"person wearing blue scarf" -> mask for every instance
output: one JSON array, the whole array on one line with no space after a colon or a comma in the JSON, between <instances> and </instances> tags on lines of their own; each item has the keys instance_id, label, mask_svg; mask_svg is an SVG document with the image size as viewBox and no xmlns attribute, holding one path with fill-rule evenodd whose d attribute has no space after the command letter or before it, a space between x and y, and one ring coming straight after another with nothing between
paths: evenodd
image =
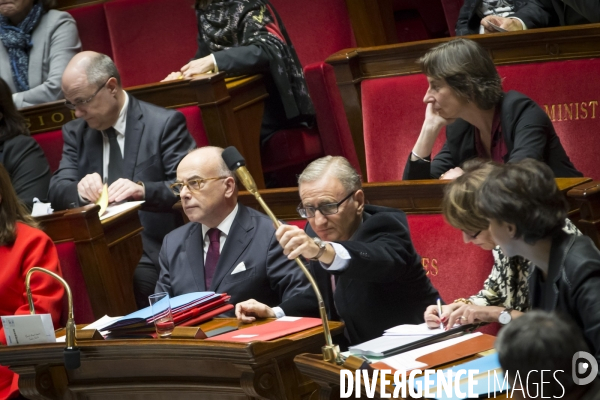
<instances>
[{"instance_id":1,"label":"person wearing blue scarf","mask_svg":"<svg viewBox=\"0 0 600 400\"><path fill-rule=\"evenodd\" d=\"M50 0L13 0L0 4L0 77L8 83L16 106L20 108L57 100L61 98L60 79L66 65L81 47L74 19L67 13L49 9L52 5Z\"/></svg>"}]
</instances>

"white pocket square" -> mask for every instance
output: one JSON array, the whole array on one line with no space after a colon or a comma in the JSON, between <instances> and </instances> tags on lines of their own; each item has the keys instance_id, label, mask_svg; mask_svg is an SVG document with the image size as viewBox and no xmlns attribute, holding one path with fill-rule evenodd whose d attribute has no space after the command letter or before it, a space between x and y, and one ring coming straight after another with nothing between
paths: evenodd
<instances>
[{"instance_id":1,"label":"white pocket square","mask_svg":"<svg viewBox=\"0 0 600 400\"><path fill-rule=\"evenodd\" d=\"M231 275L236 274L242 272L246 270L246 266L245 266L244 262L242 262L236 266L232 272Z\"/></svg>"}]
</instances>

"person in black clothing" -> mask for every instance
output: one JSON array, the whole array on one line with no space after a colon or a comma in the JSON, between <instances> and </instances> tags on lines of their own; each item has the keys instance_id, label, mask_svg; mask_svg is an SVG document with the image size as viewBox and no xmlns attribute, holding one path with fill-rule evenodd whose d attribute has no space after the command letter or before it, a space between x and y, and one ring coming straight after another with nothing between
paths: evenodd
<instances>
[{"instance_id":1,"label":"person in black clothing","mask_svg":"<svg viewBox=\"0 0 600 400\"><path fill-rule=\"evenodd\" d=\"M536 160L527 159L502 166L492 171L479 190L477 204L480 214L490 221L489 231L494 241L508 257L521 256L531 261L534 266L529 278L529 299L531 308L547 311L557 311L570 316L581 330L596 359L600 361L600 252L589 237L571 235L563 231L568 208L567 200L556 185L552 172L548 166Z\"/></svg>"},{"instance_id":2,"label":"person in black clothing","mask_svg":"<svg viewBox=\"0 0 600 400\"><path fill-rule=\"evenodd\" d=\"M472 158L490 159L499 163L513 162L526 158L533 158L544 162L549 165L556 177L566 177L583 176L575 168L564 150L548 116L533 100L515 91L503 92L500 77L488 52L475 42L467 39L460 38L442 44L432 49L419 60L423 72L430 83L424 101L427 105L424 123L421 132L409 157L403 175L403 179L452 179L461 174L461 164ZM444 127L446 127L446 141L442 149L432 160L431 155L433 145Z\"/></svg>"},{"instance_id":3,"label":"person in black clothing","mask_svg":"<svg viewBox=\"0 0 600 400\"><path fill-rule=\"evenodd\" d=\"M428 305L434 303L439 296L421 265L421 258L416 252L411 241L407 219L402 211L392 208L366 205L360 177L344 157L327 156L312 162L299 177L299 191L302 202L298 208L299 214L309 222L305 231L295 226L281 225L275 234L289 259L301 256L311 261L309 267L323 295L329 318L344 321L349 344L357 344L382 335L385 329L402 324L422 324L422 315ZM238 317L243 320L250 314L261 317L268 316L254 304L242 304L236 310Z\"/></svg>"},{"instance_id":4,"label":"person in black clothing","mask_svg":"<svg viewBox=\"0 0 600 400\"><path fill-rule=\"evenodd\" d=\"M491 15L484 18L481 23L487 33L491 33L498 32L489 23L494 24L509 31L514 31L549 27L587 24L600 22L600 3L596 0L529 0L527 5L521 8L511 17L507 18Z\"/></svg>"},{"instance_id":5,"label":"person in black clothing","mask_svg":"<svg viewBox=\"0 0 600 400\"><path fill-rule=\"evenodd\" d=\"M314 111L299 60L283 24L273 7L267 0L196 0L196 9L198 24L198 50L192 61L182 67L180 71L171 73L165 80L188 78L201 73L224 71L230 76L261 73L265 74L265 83L269 96L265 101L265 109L261 129L261 142L263 143L277 130L303 125L308 126L314 124Z\"/></svg>"},{"instance_id":6,"label":"person in black clothing","mask_svg":"<svg viewBox=\"0 0 600 400\"><path fill-rule=\"evenodd\" d=\"M18 112L12 99L11 92L6 82L0 78L0 164L4 165L11 179L12 185L20 200L31 210L34 196L44 201L47 195L51 174L50 168L44 153L39 145L31 136L24 119Z\"/></svg>"}]
</instances>

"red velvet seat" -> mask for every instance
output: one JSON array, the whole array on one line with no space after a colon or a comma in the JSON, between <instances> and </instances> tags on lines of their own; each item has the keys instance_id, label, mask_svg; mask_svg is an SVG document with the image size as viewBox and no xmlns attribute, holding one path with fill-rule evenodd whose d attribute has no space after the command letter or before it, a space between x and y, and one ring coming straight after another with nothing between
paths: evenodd
<instances>
[{"instance_id":1,"label":"red velvet seat","mask_svg":"<svg viewBox=\"0 0 600 400\"><path fill-rule=\"evenodd\" d=\"M196 18L193 6L193 1L181 0L112 0L104 4L107 22L113 50L113 59L122 77L123 86L127 87L156 82L164 78L168 73L178 70L194 56L197 46L196 42L197 32Z\"/></svg>"},{"instance_id":2,"label":"red velvet seat","mask_svg":"<svg viewBox=\"0 0 600 400\"><path fill-rule=\"evenodd\" d=\"M53 172L57 170L62 156L63 144L62 130L57 130L31 135L38 143L44 152L48 161L51 171Z\"/></svg>"},{"instance_id":3,"label":"red velvet seat","mask_svg":"<svg viewBox=\"0 0 600 400\"><path fill-rule=\"evenodd\" d=\"M492 269L494 260L491 251L486 251L472 244L465 244L460 231L447 224L441 214L434 214L416 215L407 215L412 241L417 252L422 258L421 263L432 283L436 288L445 302L450 303L459 298L467 298L479 292ZM494 335L498 332L499 324L495 323L478 329L485 333Z\"/></svg>"},{"instance_id":4,"label":"red velvet seat","mask_svg":"<svg viewBox=\"0 0 600 400\"><path fill-rule=\"evenodd\" d=\"M76 21L79 35L82 45L82 50L86 51L89 50L98 52L113 57L112 47L108 29L104 7L104 3L99 3L73 8L68 11Z\"/></svg>"},{"instance_id":5,"label":"red velvet seat","mask_svg":"<svg viewBox=\"0 0 600 400\"><path fill-rule=\"evenodd\" d=\"M456 36L455 27L459 16L460 10L465 0L441 0L442 5L449 32L451 36Z\"/></svg>"},{"instance_id":6,"label":"red velvet seat","mask_svg":"<svg viewBox=\"0 0 600 400\"><path fill-rule=\"evenodd\" d=\"M425 113L425 106L422 101L428 86L425 76L421 74L405 76L364 80L361 85L364 134L366 162L369 182L375 182L401 180L407 158L419 135ZM437 153L441 148L445 139L445 129L436 142L433 153Z\"/></svg>"},{"instance_id":7,"label":"red velvet seat","mask_svg":"<svg viewBox=\"0 0 600 400\"><path fill-rule=\"evenodd\" d=\"M582 172L584 176L600 180L600 165L597 159L597 151L600 146L600 111L598 97L598 89L593 77L600 76L600 58L523 64L498 67L499 74L503 79L504 90L517 90L527 95L537 102L549 115L564 148L577 169Z\"/></svg>"},{"instance_id":8,"label":"red velvet seat","mask_svg":"<svg viewBox=\"0 0 600 400\"><path fill-rule=\"evenodd\" d=\"M177 109L185 116L188 130L194 139L196 143L197 147L201 147L209 145L204 125L202 121L202 117L200 108L195 105L189 106Z\"/></svg>"},{"instance_id":9,"label":"red velvet seat","mask_svg":"<svg viewBox=\"0 0 600 400\"><path fill-rule=\"evenodd\" d=\"M328 56L344 48L355 47L355 42L347 8L344 0L310 0L299 3L286 0L272 0L271 2L282 19L303 67L309 92L315 108L318 130L289 130L278 133L271 140L274 144L263 150L263 167L265 171L274 169L276 165L270 158L289 160L298 160L294 173L299 173L308 162L324 155L340 155L348 158L351 164L360 172L360 168L332 67L323 62ZM276 149L287 140L291 140L283 146L293 152L289 154L278 155L270 149ZM314 152L307 149L316 150L315 145L320 141L321 149ZM306 21L310 21L311 29L306 29ZM282 138L275 139L282 133ZM294 138L295 134L300 138Z\"/></svg>"},{"instance_id":10,"label":"red velvet seat","mask_svg":"<svg viewBox=\"0 0 600 400\"><path fill-rule=\"evenodd\" d=\"M57 243L56 247L61 267L62 275L71 288L73 299L74 316L76 324L85 324L93 322L95 320L86 286L77 255L76 248L74 242L66 242L62 243ZM65 293L63 308L63 312L61 318L61 326L66 326L68 314L68 301Z\"/></svg>"}]
</instances>

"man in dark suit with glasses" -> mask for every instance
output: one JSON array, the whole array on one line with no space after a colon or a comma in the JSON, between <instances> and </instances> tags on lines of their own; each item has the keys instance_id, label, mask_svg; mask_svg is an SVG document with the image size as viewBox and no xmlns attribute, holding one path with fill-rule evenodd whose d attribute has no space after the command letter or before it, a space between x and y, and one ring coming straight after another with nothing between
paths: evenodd
<instances>
[{"instance_id":1,"label":"man in dark suit with glasses","mask_svg":"<svg viewBox=\"0 0 600 400\"><path fill-rule=\"evenodd\" d=\"M61 162L50 183L49 197L54 208L60 210L95 203L99 198L106 182L109 203L133 200L145 200L139 213L142 227L143 254L134 273L132 288L138 308L148 307L148 295L152 294L158 278L158 253L165 234L183 224L181 214L171 209L177 199L168 187L174 181L177 164L195 144L187 129L185 118L180 112L164 109L136 99L123 90L117 68L108 56L92 52L83 52L76 55L67 66L62 78L62 90L66 99L66 106L75 111L77 119L62 126L64 143Z\"/></svg>"},{"instance_id":2,"label":"man in dark suit with glasses","mask_svg":"<svg viewBox=\"0 0 600 400\"><path fill-rule=\"evenodd\" d=\"M414 324L423 323L423 310L440 296L425 274L410 238L406 216L402 211L385 207L366 205L360 177L345 158L328 156L311 163L299 177L299 191L302 202L298 207L299 214L309 222L305 231L293 226L281 226L276 233L279 242L289 259L301 256L310 260L310 268L322 293L330 318L344 320L350 344L360 343L382 335L385 329L402 324ZM250 306L243 303L239 306L249 313L259 313Z\"/></svg>"},{"instance_id":3,"label":"man in dark suit with glasses","mask_svg":"<svg viewBox=\"0 0 600 400\"><path fill-rule=\"evenodd\" d=\"M155 292L167 292L172 296L193 292L210 291L229 294L233 304L243 301L261 306L261 316L268 317L299 316L318 316L317 301L307 279L294 262L286 257L275 236L275 229L272 222L266 215L237 203L238 189L233 173L226 166L221 155L223 150L216 147L203 147L188 154L177 167L177 180L171 186L173 193L180 196L183 209L191 222L168 234L164 239L159 258L161 270ZM254 320L249 314L246 320Z\"/></svg>"}]
</instances>

